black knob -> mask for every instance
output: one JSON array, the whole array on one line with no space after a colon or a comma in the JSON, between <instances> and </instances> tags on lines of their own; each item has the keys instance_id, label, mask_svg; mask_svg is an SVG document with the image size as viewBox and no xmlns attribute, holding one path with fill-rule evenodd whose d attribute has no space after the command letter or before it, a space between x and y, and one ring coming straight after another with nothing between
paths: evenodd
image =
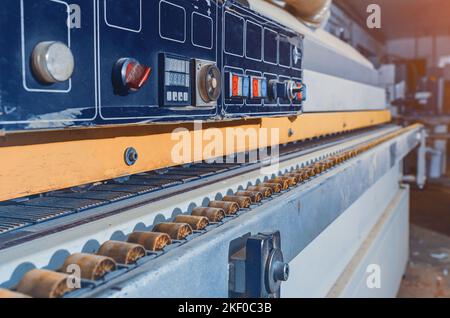
<instances>
[{"instance_id":1,"label":"black knob","mask_svg":"<svg viewBox=\"0 0 450 318\"><path fill-rule=\"evenodd\" d=\"M209 64L202 67L199 74L198 80L199 92L202 99L207 103L212 102L218 100L221 93L222 86L221 73L217 66L213 64Z\"/></svg>"}]
</instances>

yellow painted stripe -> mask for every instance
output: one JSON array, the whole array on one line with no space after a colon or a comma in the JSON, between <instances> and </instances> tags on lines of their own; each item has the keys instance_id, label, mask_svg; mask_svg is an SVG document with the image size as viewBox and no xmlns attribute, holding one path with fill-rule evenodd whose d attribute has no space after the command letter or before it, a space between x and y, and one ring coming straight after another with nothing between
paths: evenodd
<instances>
[{"instance_id":1,"label":"yellow painted stripe","mask_svg":"<svg viewBox=\"0 0 450 318\"><path fill-rule=\"evenodd\" d=\"M171 154L178 141L172 139L172 131L176 128L184 127L193 143L196 138L204 145L211 143L198 138L200 131L195 132L192 124L153 125L44 132L26 133L7 135L0 138L0 201L96 182L174 165ZM361 112L327 113L306 114L291 118L267 118L204 124L203 129L214 128L226 136L227 128L255 129L258 133L263 128L278 128L280 134L279 143L285 143L382 124L391 121L390 111L367 111ZM240 151L256 149L257 145L247 140L241 145L236 144L232 147L227 147L231 141L228 137L223 147L208 157L215 157ZM131 168L124 163L124 150L129 147L133 147L138 151L139 159ZM198 157L194 159L208 159Z\"/></svg>"}]
</instances>

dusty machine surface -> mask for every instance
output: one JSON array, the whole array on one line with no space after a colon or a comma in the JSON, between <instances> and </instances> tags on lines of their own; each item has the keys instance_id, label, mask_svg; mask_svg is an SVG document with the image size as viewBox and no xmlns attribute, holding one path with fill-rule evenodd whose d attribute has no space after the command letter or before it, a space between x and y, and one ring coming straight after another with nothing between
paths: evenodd
<instances>
[{"instance_id":1,"label":"dusty machine surface","mask_svg":"<svg viewBox=\"0 0 450 318\"><path fill-rule=\"evenodd\" d=\"M407 179L424 185L425 132L422 125L401 126L393 123L384 85L379 84L379 71L355 49L322 29L311 29L283 7L266 1L164 0L76 0L69 2L54 0L9 0L0 10L0 47L4 48L0 60L0 163L0 297L202 297L263 298L286 297L371 297L396 296L406 264L408 252L408 210L409 186L402 182ZM417 151L417 175L404 178L402 169L405 156ZM367 275L381 267L382 286L368 284Z\"/></svg>"}]
</instances>

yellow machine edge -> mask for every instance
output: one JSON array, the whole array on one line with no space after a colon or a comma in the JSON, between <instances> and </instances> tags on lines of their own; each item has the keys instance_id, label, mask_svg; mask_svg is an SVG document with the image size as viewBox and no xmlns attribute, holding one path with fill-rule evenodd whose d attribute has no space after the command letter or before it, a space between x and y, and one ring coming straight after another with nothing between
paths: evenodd
<instances>
[{"instance_id":1,"label":"yellow machine edge","mask_svg":"<svg viewBox=\"0 0 450 318\"><path fill-rule=\"evenodd\" d=\"M391 114L388 110L373 111L303 114L296 117L265 118L213 123L203 123L131 126L123 127L40 132L6 135L0 138L0 201L22 197L106 180L195 161L204 160L263 147L304 140L378 125L392 121ZM183 140L191 146L189 155L183 158L183 162L174 161L174 152ZM138 159L134 165L128 166L124 159L124 152L131 147L138 152ZM211 148L212 136L223 136L223 142L215 143L216 147ZM245 134L243 139L231 133L233 129ZM256 142L248 137L252 134L259 136Z\"/></svg>"}]
</instances>

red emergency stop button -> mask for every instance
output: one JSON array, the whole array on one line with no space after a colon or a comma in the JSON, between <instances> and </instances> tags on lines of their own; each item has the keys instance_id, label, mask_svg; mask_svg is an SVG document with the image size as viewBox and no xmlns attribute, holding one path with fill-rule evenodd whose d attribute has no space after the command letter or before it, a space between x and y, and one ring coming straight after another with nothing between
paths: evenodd
<instances>
[{"instance_id":1,"label":"red emergency stop button","mask_svg":"<svg viewBox=\"0 0 450 318\"><path fill-rule=\"evenodd\" d=\"M116 63L114 70L114 76L113 76L115 88L122 93L126 93L135 92L139 91L145 84L148 80L150 76L152 69L148 66L144 65L140 63L135 59L131 58L120 58Z\"/></svg>"}]
</instances>

